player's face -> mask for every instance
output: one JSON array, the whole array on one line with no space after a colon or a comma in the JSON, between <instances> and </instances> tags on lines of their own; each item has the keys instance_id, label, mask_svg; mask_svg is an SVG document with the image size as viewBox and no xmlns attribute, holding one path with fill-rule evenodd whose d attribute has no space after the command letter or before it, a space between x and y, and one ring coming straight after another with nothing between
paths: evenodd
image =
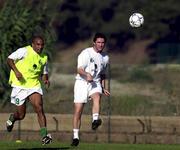
<instances>
[{"instance_id":1,"label":"player's face","mask_svg":"<svg viewBox=\"0 0 180 150\"><path fill-rule=\"evenodd\" d=\"M33 49L38 53L41 53L44 47L44 41L42 39L38 38L34 40L32 44Z\"/></svg>"},{"instance_id":2,"label":"player's face","mask_svg":"<svg viewBox=\"0 0 180 150\"><path fill-rule=\"evenodd\" d=\"M95 42L94 43L94 49L98 52L100 52L104 49L105 45L105 39L103 38L97 38Z\"/></svg>"}]
</instances>

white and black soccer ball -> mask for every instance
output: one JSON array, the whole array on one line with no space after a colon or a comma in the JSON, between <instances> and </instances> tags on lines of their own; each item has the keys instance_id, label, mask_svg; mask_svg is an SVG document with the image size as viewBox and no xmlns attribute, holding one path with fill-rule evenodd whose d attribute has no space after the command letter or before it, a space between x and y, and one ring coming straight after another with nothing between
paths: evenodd
<instances>
[{"instance_id":1,"label":"white and black soccer ball","mask_svg":"<svg viewBox=\"0 0 180 150\"><path fill-rule=\"evenodd\" d=\"M142 26L144 22L144 18L142 14L138 13L134 13L130 16L129 21L130 25L133 27L138 27Z\"/></svg>"}]
</instances>

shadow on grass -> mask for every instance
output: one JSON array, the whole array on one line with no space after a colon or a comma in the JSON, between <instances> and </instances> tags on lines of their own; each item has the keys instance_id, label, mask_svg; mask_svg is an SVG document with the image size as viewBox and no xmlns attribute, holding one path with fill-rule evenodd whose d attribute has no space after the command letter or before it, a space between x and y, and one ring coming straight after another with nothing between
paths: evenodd
<instances>
[{"instance_id":1,"label":"shadow on grass","mask_svg":"<svg viewBox=\"0 0 180 150\"><path fill-rule=\"evenodd\" d=\"M22 148L16 150L66 150L72 148L70 147L62 147L58 148L30 148L26 149L28 148Z\"/></svg>"}]
</instances>

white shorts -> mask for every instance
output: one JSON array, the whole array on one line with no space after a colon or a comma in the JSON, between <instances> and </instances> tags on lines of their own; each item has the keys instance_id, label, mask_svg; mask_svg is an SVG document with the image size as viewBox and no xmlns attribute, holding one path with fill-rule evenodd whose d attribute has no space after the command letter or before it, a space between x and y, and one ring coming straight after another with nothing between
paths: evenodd
<instances>
[{"instance_id":1,"label":"white shorts","mask_svg":"<svg viewBox=\"0 0 180 150\"><path fill-rule=\"evenodd\" d=\"M74 103L87 103L88 98L93 94L98 92L98 93L102 94L102 88L100 82L95 82L87 83L87 81L81 80L77 80L75 81L74 90Z\"/></svg>"},{"instance_id":2,"label":"white shorts","mask_svg":"<svg viewBox=\"0 0 180 150\"><path fill-rule=\"evenodd\" d=\"M43 95L43 92L41 88L27 89L22 89L17 87L13 87L12 89L11 96L11 103L12 103L18 106L22 105L25 101L27 97L33 93L37 92L38 93L42 95Z\"/></svg>"}]
</instances>

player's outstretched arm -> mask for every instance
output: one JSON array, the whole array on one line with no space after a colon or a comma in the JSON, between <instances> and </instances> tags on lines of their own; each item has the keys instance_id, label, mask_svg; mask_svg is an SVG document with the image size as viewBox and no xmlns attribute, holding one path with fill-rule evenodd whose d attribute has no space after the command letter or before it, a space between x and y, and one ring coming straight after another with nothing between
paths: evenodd
<instances>
[{"instance_id":1,"label":"player's outstretched arm","mask_svg":"<svg viewBox=\"0 0 180 150\"><path fill-rule=\"evenodd\" d=\"M50 84L50 82L48 78L48 74L43 74L42 76L42 80L45 85L49 88Z\"/></svg>"},{"instance_id":2,"label":"player's outstretched arm","mask_svg":"<svg viewBox=\"0 0 180 150\"><path fill-rule=\"evenodd\" d=\"M103 93L107 96L110 96L110 94L109 90L106 89L106 85L107 83L105 74L102 74L101 77L101 81Z\"/></svg>"},{"instance_id":3,"label":"player's outstretched arm","mask_svg":"<svg viewBox=\"0 0 180 150\"><path fill-rule=\"evenodd\" d=\"M22 76L21 72L19 72L19 71L15 65L15 64L13 59L7 58L7 63L14 72L18 80L22 79L23 78L23 74Z\"/></svg>"}]
</instances>

